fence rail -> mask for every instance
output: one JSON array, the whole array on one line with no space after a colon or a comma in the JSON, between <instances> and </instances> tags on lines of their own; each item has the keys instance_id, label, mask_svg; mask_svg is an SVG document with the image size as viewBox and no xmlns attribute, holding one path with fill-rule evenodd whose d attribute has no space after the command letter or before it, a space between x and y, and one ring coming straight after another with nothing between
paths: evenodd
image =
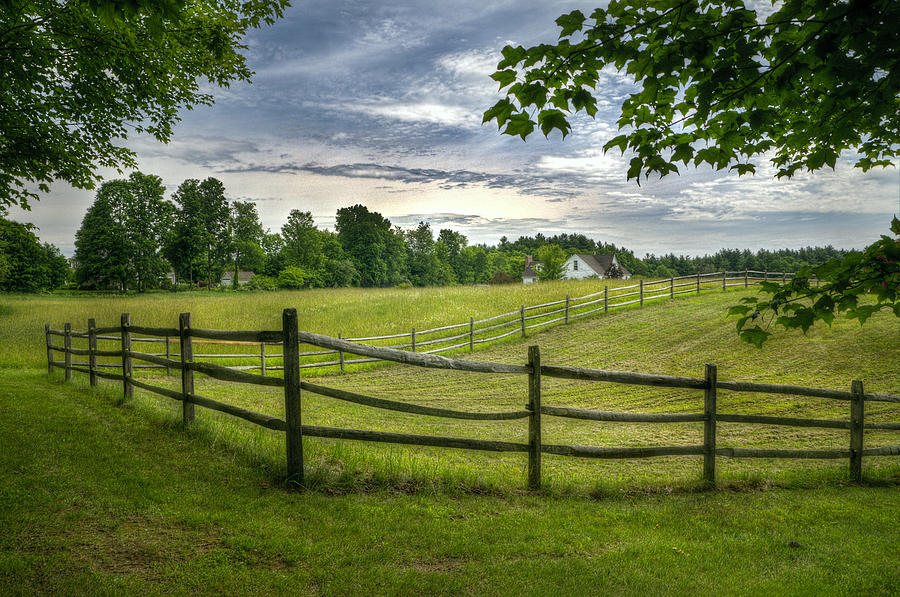
<instances>
[{"instance_id":1,"label":"fence rail","mask_svg":"<svg viewBox=\"0 0 900 597\"><path fill-rule=\"evenodd\" d=\"M256 331L211 330L191 327L190 313L180 315L177 338L181 348L178 360L131 349L132 342L152 339L131 334L170 336L174 328L154 328L132 325L128 314L122 314L118 350L97 350L98 331L92 318L86 332L75 332L68 322L60 332L45 324L48 372L64 367L66 381L76 372L89 374L92 387L101 378L122 381L125 398L131 397L134 387L182 402L184 424L193 422L195 405L223 412L286 435L286 454L288 475L303 481L302 437L306 436L478 450L528 453L528 488L537 489L541 487L541 460L543 454L588 458L642 458L668 456L703 456L703 479L710 484L716 483L716 457L749 458L849 459L851 477L861 480L863 456L900 455L900 446L864 448L864 430L900 430L900 423L865 423L865 402L900 403L900 396L865 392L862 381L853 381L849 391L734 381L718 382L716 365L708 365L702 378L622 372L542 364L539 346L529 346L527 363L518 365L459 359L370 345L299 330L296 309L284 309L282 330ZM376 359L416 366L494 375L507 374L527 376L527 404L525 410L505 412L471 412L426 406L379 398L305 382L300 379L300 344ZM301 390L370 407L425 416L486 421L528 419L527 443L309 426L302 424ZM703 391L703 412L670 414L610 412L542 404L542 377ZM703 423L704 437L703 445L614 447L542 444L542 416L617 423ZM829 450L717 447L717 423L727 423L849 430L849 449ZM718 412L717 398L718 391L789 394L850 402L847 420L808 419ZM283 377L252 374L194 359L193 344L196 338L250 339L254 342L283 342ZM284 393L284 418L273 417L198 395L194 388L194 372L225 381L280 387ZM151 364L143 366L181 370L182 391L163 388L133 377L134 360ZM122 358L120 375L100 371L97 356ZM88 339L88 349L72 348L72 338ZM72 355L89 356L88 363L73 363ZM63 347L51 342L53 336L63 336ZM64 361L54 360L54 352L64 352Z\"/></svg>"},{"instance_id":2,"label":"fence rail","mask_svg":"<svg viewBox=\"0 0 900 597\"><path fill-rule=\"evenodd\" d=\"M636 284L604 290L579 297L571 297L530 306L485 318L422 330L412 329L408 332L382 335L338 338L355 343L395 342L382 347L428 354L437 354L468 348L471 353L476 346L517 335L527 337L529 331L557 324L568 324L573 320L637 304L710 290L723 290L727 287L757 285L764 281L783 282L794 276L789 272L747 272L719 272L677 277L649 282L641 280ZM222 359L233 361L228 367L240 371L257 370L264 375L271 371L282 371L284 354L271 347L281 347L283 338L280 331L253 332L194 329L192 345L235 346L232 352L205 352L194 354L193 358ZM179 359L179 328L137 326L131 325L132 343L163 344L163 352L144 352L169 359ZM301 369L331 367L345 371L348 366L391 360L375 356L359 359L348 359L340 348L300 351ZM94 328L94 340L120 342L122 330L120 326ZM133 365L142 369L165 368L170 374L172 367L158 362L147 365ZM113 351L96 351L97 356L107 357L121 356ZM73 332L70 338L89 338L89 332ZM50 336L65 337L65 330L50 330ZM100 367L122 367L121 361L115 363L101 363ZM723 280L740 280L740 284L722 284ZM63 350L62 346L51 344L53 350ZM253 350L249 352L239 352L240 347ZM687 290L675 290L683 287L691 287ZM85 353L72 352L80 357Z\"/></svg>"}]
</instances>

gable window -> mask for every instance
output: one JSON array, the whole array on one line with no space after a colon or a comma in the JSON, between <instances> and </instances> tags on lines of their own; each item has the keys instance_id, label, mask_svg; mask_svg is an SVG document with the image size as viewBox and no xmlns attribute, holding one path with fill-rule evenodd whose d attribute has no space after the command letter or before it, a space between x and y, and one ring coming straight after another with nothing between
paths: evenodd
<instances>
[{"instance_id":1,"label":"gable window","mask_svg":"<svg viewBox=\"0 0 900 597\"><path fill-rule=\"evenodd\" d=\"M579 261L575 260L573 262L573 271L578 271L578 262Z\"/></svg>"}]
</instances>

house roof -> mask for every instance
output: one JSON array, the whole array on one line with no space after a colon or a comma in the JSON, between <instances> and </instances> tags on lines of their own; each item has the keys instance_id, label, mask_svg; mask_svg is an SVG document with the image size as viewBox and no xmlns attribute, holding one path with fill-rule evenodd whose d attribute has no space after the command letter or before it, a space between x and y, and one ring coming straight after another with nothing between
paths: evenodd
<instances>
[{"instance_id":1,"label":"house roof","mask_svg":"<svg viewBox=\"0 0 900 597\"><path fill-rule=\"evenodd\" d=\"M525 265L522 278L537 278L537 272L533 268L534 265L542 265L542 262L533 260L529 264Z\"/></svg>"},{"instance_id":2,"label":"house roof","mask_svg":"<svg viewBox=\"0 0 900 597\"><path fill-rule=\"evenodd\" d=\"M574 255L579 258L599 275L605 275L614 263L615 254L603 254L599 255L583 254L578 254ZM630 272L616 260L616 263L622 271L624 275L630 275Z\"/></svg>"},{"instance_id":3,"label":"house roof","mask_svg":"<svg viewBox=\"0 0 900 597\"><path fill-rule=\"evenodd\" d=\"M238 282L249 282L255 274L253 272L245 271L239 271L238 276ZM228 271L223 274L223 278L226 278L230 280L233 278L233 271Z\"/></svg>"}]
</instances>

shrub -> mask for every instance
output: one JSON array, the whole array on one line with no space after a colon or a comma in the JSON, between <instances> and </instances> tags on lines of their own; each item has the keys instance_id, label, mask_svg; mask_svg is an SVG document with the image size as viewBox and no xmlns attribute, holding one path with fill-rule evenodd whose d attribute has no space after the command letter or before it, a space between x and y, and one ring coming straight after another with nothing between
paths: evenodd
<instances>
[{"instance_id":1,"label":"shrub","mask_svg":"<svg viewBox=\"0 0 900 597\"><path fill-rule=\"evenodd\" d=\"M489 283L492 284L511 284L517 282L516 278L509 274L504 271L498 271L490 278Z\"/></svg>"},{"instance_id":2,"label":"shrub","mask_svg":"<svg viewBox=\"0 0 900 597\"><path fill-rule=\"evenodd\" d=\"M258 290L273 291L277 289L277 282L275 278L263 275L255 275L244 285L238 288L249 290Z\"/></svg>"},{"instance_id":3,"label":"shrub","mask_svg":"<svg viewBox=\"0 0 900 597\"><path fill-rule=\"evenodd\" d=\"M308 288L314 286L317 279L315 274L299 266L289 266L281 271L278 275L276 281L278 287L286 289L295 289Z\"/></svg>"}]
</instances>

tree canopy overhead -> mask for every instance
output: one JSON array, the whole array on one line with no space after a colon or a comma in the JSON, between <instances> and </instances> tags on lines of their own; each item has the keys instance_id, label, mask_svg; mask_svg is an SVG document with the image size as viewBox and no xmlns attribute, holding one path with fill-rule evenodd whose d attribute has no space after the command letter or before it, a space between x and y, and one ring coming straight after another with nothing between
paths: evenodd
<instances>
[{"instance_id":1,"label":"tree canopy overhead","mask_svg":"<svg viewBox=\"0 0 900 597\"><path fill-rule=\"evenodd\" d=\"M558 129L565 137L571 130L570 117L579 111L594 116L606 90L598 87L602 68L614 69L632 78L639 89L624 101L618 123L623 132L604 146L634 153L627 172L628 179L678 172L678 164L734 170L741 174L755 172L759 156L770 159L780 177L833 165L844 149L857 153L855 166L865 170L890 164L900 151L900 2L893 0L784 0L765 18L740 0L613 0L606 9L598 8L588 17L578 10L556 19L561 30L559 42L529 48L506 46L493 77L508 94L484 114L484 122L495 120L503 133L525 138L538 127L545 136Z\"/></svg>"},{"instance_id":2,"label":"tree canopy overhead","mask_svg":"<svg viewBox=\"0 0 900 597\"><path fill-rule=\"evenodd\" d=\"M201 87L206 81L219 86L249 80L251 73L244 60L242 38L248 29L271 23L281 16L289 0L4 0L0 5L0 64L4 65L0 89L0 205L18 204L25 207L54 180L62 180L80 188L92 188L99 177L95 171L101 167L136 167L135 154L122 144L131 133L148 133L163 143L169 140L181 109L214 102L212 94Z\"/></svg>"}]
</instances>

